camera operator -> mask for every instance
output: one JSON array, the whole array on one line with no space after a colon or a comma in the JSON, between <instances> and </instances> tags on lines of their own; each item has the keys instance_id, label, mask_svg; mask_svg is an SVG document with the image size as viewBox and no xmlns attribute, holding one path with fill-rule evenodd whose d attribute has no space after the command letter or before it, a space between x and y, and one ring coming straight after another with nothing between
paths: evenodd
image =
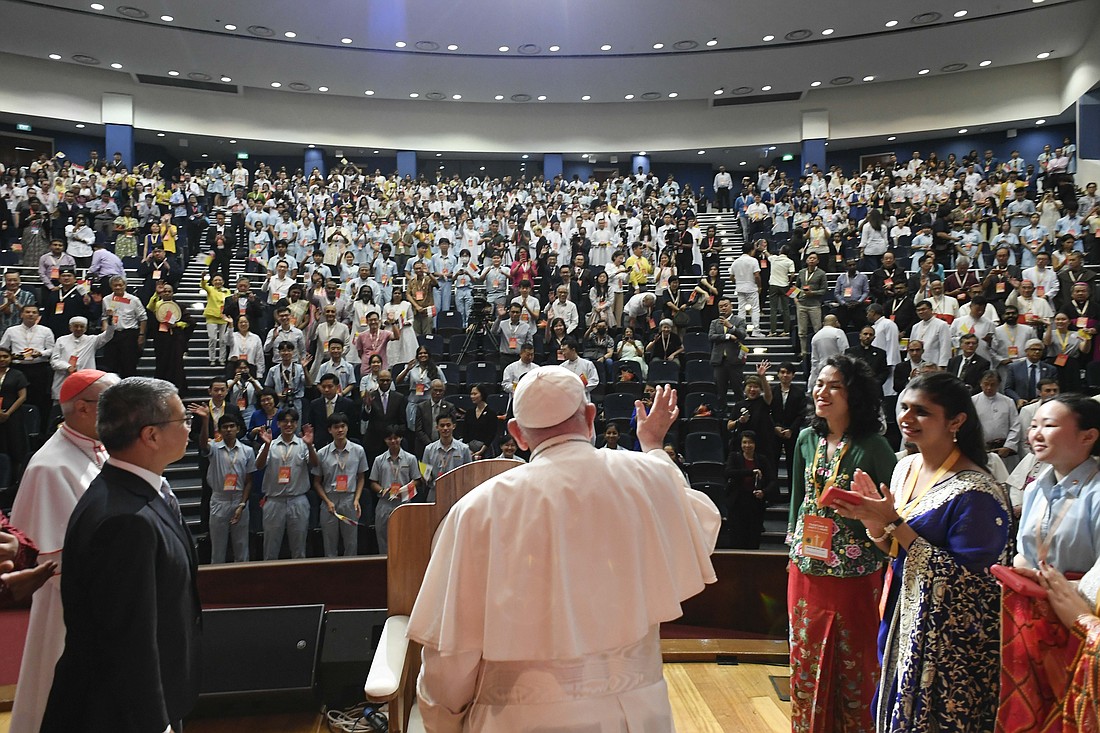
<instances>
[{"instance_id":1,"label":"camera operator","mask_svg":"<svg viewBox=\"0 0 1100 733\"><path fill-rule=\"evenodd\" d=\"M514 301L509 307L507 321L502 315L492 327L492 334L498 337L498 345L501 366L506 366L519 358L521 348L526 344L532 344L535 326L529 321L521 320L522 306Z\"/></svg>"}]
</instances>

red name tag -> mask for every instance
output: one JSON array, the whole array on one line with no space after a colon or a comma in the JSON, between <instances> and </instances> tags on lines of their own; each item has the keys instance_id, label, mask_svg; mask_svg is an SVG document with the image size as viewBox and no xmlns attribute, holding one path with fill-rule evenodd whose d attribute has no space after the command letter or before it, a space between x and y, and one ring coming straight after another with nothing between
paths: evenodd
<instances>
[{"instance_id":1,"label":"red name tag","mask_svg":"<svg viewBox=\"0 0 1100 733\"><path fill-rule=\"evenodd\" d=\"M348 491L348 475L337 475L335 481L335 490L342 493Z\"/></svg>"},{"instance_id":2,"label":"red name tag","mask_svg":"<svg viewBox=\"0 0 1100 733\"><path fill-rule=\"evenodd\" d=\"M291 467L287 466L284 466L279 468L278 472L277 483L282 484L289 484L291 479Z\"/></svg>"},{"instance_id":3,"label":"red name tag","mask_svg":"<svg viewBox=\"0 0 1100 733\"><path fill-rule=\"evenodd\" d=\"M239 490L238 477L236 473L230 473L225 476L223 484L223 490L229 492L235 491Z\"/></svg>"}]
</instances>

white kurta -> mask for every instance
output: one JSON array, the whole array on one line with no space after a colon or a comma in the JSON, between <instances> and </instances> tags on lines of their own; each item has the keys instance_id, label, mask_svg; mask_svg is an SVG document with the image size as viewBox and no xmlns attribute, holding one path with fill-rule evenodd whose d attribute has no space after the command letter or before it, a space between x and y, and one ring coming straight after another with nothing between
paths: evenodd
<instances>
[{"instance_id":1,"label":"white kurta","mask_svg":"<svg viewBox=\"0 0 1100 733\"><path fill-rule=\"evenodd\" d=\"M542 443L529 464L491 479L463 498L445 518L408 629L409 637L425 645L426 664L420 680L421 712L430 731L478 731L482 733L671 731L672 725L667 689L661 677L658 624L681 616L680 603L716 580L710 560L721 518L707 496L688 488L681 473L662 452L598 451L582 436L562 436Z\"/></svg>"},{"instance_id":2,"label":"white kurta","mask_svg":"<svg viewBox=\"0 0 1100 733\"><path fill-rule=\"evenodd\" d=\"M79 499L98 473L107 455L101 444L75 432L62 425L33 457L26 468L11 514L12 522L36 542L40 551L40 562L52 560L61 564L63 542L69 518ZM61 597L59 572L33 595L29 623L11 719L11 733L38 733L52 684L55 666L64 649L65 629Z\"/></svg>"}]
</instances>

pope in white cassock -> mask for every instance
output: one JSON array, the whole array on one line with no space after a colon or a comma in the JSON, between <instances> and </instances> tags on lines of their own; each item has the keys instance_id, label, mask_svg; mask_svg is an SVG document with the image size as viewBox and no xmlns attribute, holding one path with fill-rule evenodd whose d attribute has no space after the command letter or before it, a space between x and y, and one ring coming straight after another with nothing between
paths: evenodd
<instances>
[{"instance_id":1,"label":"pope in white cassock","mask_svg":"<svg viewBox=\"0 0 1100 733\"><path fill-rule=\"evenodd\" d=\"M35 541L40 550L39 563L51 560L58 564L58 573L33 595L29 622L10 724L10 733L38 733L42 718L53 681L55 666L63 651L66 632L60 592L60 578L63 543L68 521L77 502L99 472L108 455L99 440L96 425L99 394L119 381L117 375L87 368L69 375L60 388L59 395L64 422L32 458L25 471L11 514L12 522Z\"/></svg>"},{"instance_id":2,"label":"pope in white cassock","mask_svg":"<svg viewBox=\"0 0 1100 733\"><path fill-rule=\"evenodd\" d=\"M533 369L517 386L509 431L521 448L533 450L530 463L488 480L460 500L441 523L427 572L408 625L408 636L425 646L418 688L420 708L427 731L498 733L649 733L673 731L668 691L662 673L658 626L683 614L680 603L716 580L710 558L721 522L717 509L705 495L689 488L679 470L661 449L663 436L679 415L674 390L659 387L648 415L638 402L638 438L645 453L596 450L591 442L595 412L580 378L559 366Z\"/></svg>"}]
</instances>

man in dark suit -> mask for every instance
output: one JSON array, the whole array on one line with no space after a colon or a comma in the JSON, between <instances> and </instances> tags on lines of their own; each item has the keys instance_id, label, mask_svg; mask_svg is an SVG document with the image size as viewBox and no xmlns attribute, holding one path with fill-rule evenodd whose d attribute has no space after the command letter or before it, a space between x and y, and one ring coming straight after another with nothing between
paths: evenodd
<instances>
[{"instance_id":1,"label":"man in dark suit","mask_svg":"<svg viewBox=\"0 0 1100 733\"><path fill-rule=\"evenodd\" d=\"M915 304L909 294L908 284L903 281L895 281L894 286L894 293L893 298L887 300L885 304L885 316L895 323L901 336L907 336L913 324L918 320L915 309Z\"/></svg>"},{"instance_id":2,"label":"man in dark suit","mask_svg":"<svg viewBox=\"0 0 1100 733\"><path fill-rule=\"evenodd\" d=\"M314 447L318 450L333 441L328 431L328 417L337 412L347 415L354 415L356 411L356 402L341 395L339 378L334 374L329 373L319 378L318 385L321 396L309 402L303 424L313 425L314 431ZM355 421L355 426L349 425L348 438L354 442L359 442L359 423Z\"/></svg>"},{"instance_id":3,"label":"man in dark suit","mask_svg":"<svg viewBox=\"0 0 1100 733\"><path fill-rule=\"evenodd\" d=\"M399 427L404 440L408 439L406 407L408 399L393 388L391 371L381 370L378 377L379 388L365 396L362 413L366 424L364 428L364 447L371 460L386 451L385 438L388 429L392 426Z\"/></svg>"},{"instance_id":4,"label":"man in dark suit","mask_svg":"<svg viewBox=\"0 0 1100 733\"><path fill-rule=\"evenodd\" d=\"M990 369L989 361L977 354L978 338L976 334L970 333L962 336L960 340L961 353L949 360L946 371L962 380L970 387L972 395L978 393L981 388L980 384L983 374Z\"/></svg>"},{"instance_id":5,"label":"man in dark suit","mask_svg":"<svg viewBox=\"0 0 1100 733\"><path fill-rule=\"evenodd\" d=\"M65 649L58 663L41 730L48 733L63 731L157 733L171 728L178 733L198 697L201 611L196 583L196 557L189 532L180 515L179 504L162 476L165 467L183 457L188 441L190 417L171 383L133 376L104 391L99 400L98 435L111 457L76 505L66 531L61 591L66 627Z\"/></svg>"},{"instance_id":6,"label":"man in dark suit","mask_svg":"<svg viewBox=\"0 0 1100 733\"><path fill-rule=\"evenodd\" d=\"M890 370L887 363L886 353L883 349L871 345L875 337L875 332L873 326L864 326L859 333L859 343L844 352L848 355L865 362L872 371L880 385L883 385L890 376Z\"/></svg>"},{"instance_id":7,"label":"man in dark suit","mask_svg":"<svg viewBox=\"0 0 1100 733\"><path fill-rule=\"evenodd\" d=\"M774 463L778 466L779 450L785 454L787 463L787 485L789 491L793 474L793 454L795 442L806 421L807 415L807 402L805 389L792 383L796 372L796 367L793 363L785 362L778 369L779 388L774 390L771 405L772 418L775 428L777 452Z\"/></svg>"},{"instance_id":8,"label":"man in dark suit","mask_svg":"<svg viewBox=\"0 0 1100 733\"><path fill-rule=\"evenodd\" d=\"M153 249L148 259L141 262L137 269L137 277L144 280L137 294L142 304L147 304L149 300L156 291L157 281L171 284L175 289L182 277L183 271L172 264L172 260L166 257L166 253L161 246Z\"/></svg>"},{"instance_id":9,"label":"man in dark suit","mask_svg":"<svg viewBox=\"0 0 1100 733\"><path fill-rule=\"evenodd\" d=\"M233 226L226 221L225 212L218 211L215 217L215 222L207 227L204 241L214 256L208 269L211 277L215 274L221 273L225 282L229 282L229 263L237 243L236 234ZM198 251L198 242L192 244L192 251Z\"/></svg>"},{"instance_id":10,"label":"man in dark suit","mask_svg":"<svg viewBox=\"0 0 1100 733\"><path fill-rule=\"evenodd\" d=\"M262 335L265 331L264 314L264 306L259 297L252 291L250 278L242 276L237 280L236 291L224 300L224 314L227 320L232 324L231 328L235 330L238 319L242 314L248 317L251 331ZM262 369L263 365L257 365Z\"/></svg>"},{"instance_id":11,"label":"man in dark suit","mask_svg":"<svg viewBox=\"0 0 1100 733\"><path fill-rule=\"evenodd\" d=\"M746 335L744 319L733 315L733 305L727 297L719 301L719 316L710 323L708 335L712 348L710 363L714 370L715 381L720 399L725 400L729 388L733 389L736 401L742 397L744 360L741 347Z\"/></svg>"},{"instance_id":12,"label":"man in dark suit","mask_svg":"<svg viewBox=\"0 0 1100 733\"><path fill-rule=\"evenodd\" d=\"M900 395L910 381L924 371L935 370L936 365L923 361L924 347L920 340L910 340L907 347L907 357L893 368L893 385L895 393Z\"/></svg>"},{"instance_id":13,"label":"man in dark suit","mask_svg":"<svg viewBox=\"0 0 1100 733\"><path fill-rule=\"evenodd\" d=\"M906 276L902 268L897 266L894 253L888 252L882 255L882 266L873 272L869 279L869 289L873 301L885 305L893 296L895 283L905 281Z\"/></svg>"},{"instance_id":14,"label":"man in dark suit","mask_svg":"<svg viewBox=\"0 0 1100 733\"><path fill-rule=\"evenodd\" d=\"M1018 409L1024 405L1039 399L1039 381L1043 379L1058 379L1057 369L1054 365L1041 361L1046 348L1039 339L1031 339L1025 345L1025 359L1011 363L1008 367L1004 393L1015 401Z\"/></svg>"},{"instance_id":15,"label":"man in dark suit","mask_svg":"<svg viewBox=\"0 0 1100 733\"><path fill-rule=\"evenodd\" d=\"M431 443L440 440L436 422L439 415L454 415L455 407L453 403L444 399L446 384L441 380L434 380L431 384L429 400L421 402L416 406L415 415L415 448L414 453L418 458L423 456L424 449Z\"/></svg>"},{"instance_id":16,"label":"man in dark suit","mask_svg":"<svg viewBox=\"0 0 1100 733\"><path fill-rule=\"evenodd\" d=\"M1066 256L1066 265L1058 274L1059 289L1058 300L1058 308L1066 312L1072 319L1076 317L1066 309L1070 309L1073 296L1074 285L1078 283L1084 283L1088 286L1088 290L1082 291L1085 295L1084 302L1089 303L1089 295L1097 283L1096 273L1084 268L1084 259L1082 254L1078 252L1072 252Z\"/></svg>"}]
</instances>

